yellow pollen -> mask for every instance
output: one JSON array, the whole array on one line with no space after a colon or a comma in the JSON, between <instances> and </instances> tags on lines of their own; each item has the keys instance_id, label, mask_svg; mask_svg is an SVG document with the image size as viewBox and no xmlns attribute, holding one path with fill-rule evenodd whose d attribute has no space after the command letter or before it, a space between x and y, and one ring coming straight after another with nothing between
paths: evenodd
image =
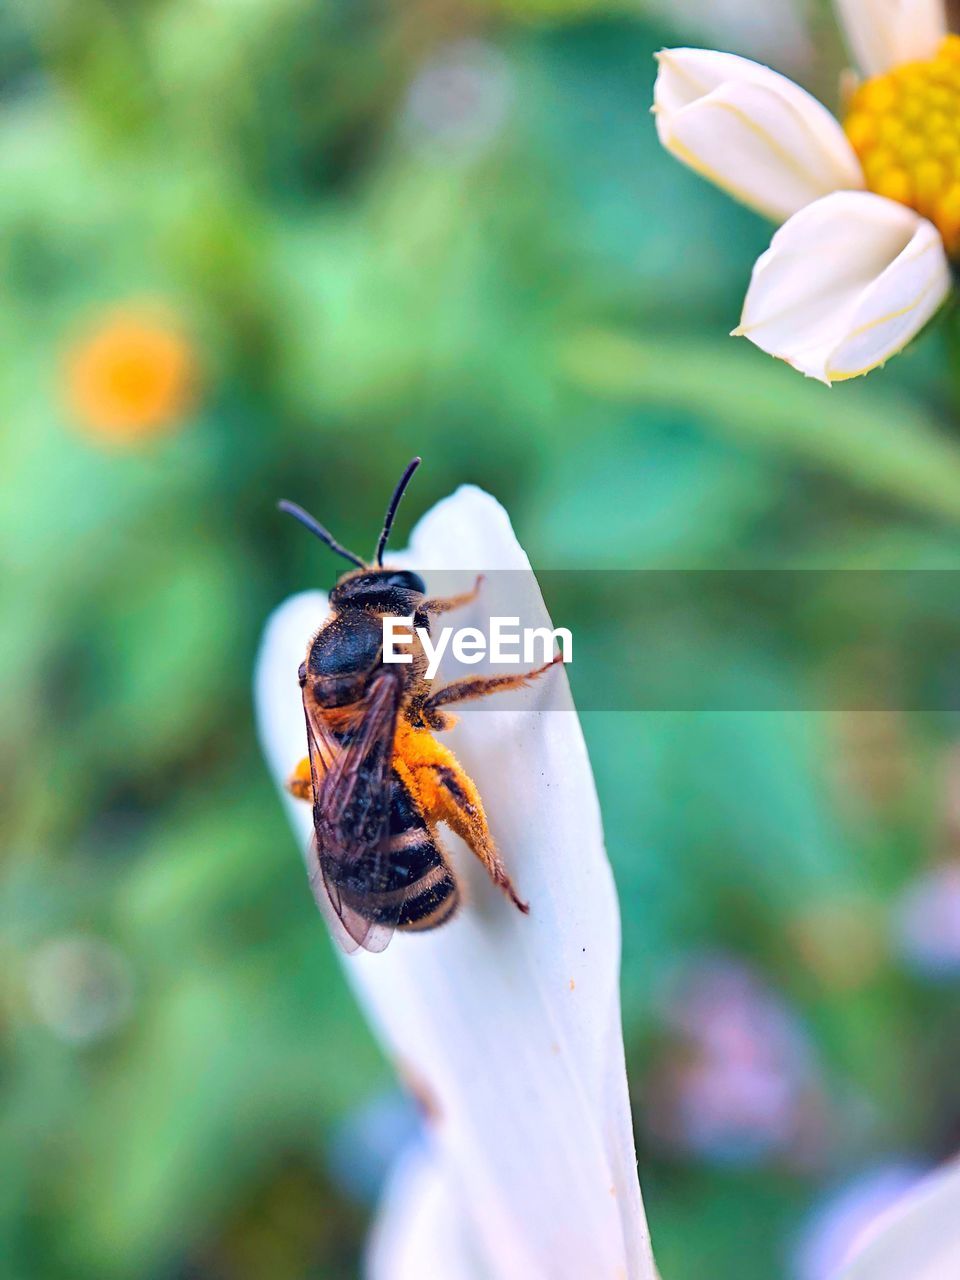
<instances>
[{"instance_id":1,"label":"yellow pollen","mask_svg":"<svg viewBox=\"0 0 960 1280\"><path fill-rule=\"evenodd\" d=\"M852 96L844 128L862 164L868 189L917 210L937 226L952 257L960 258L960 35L947 35L932 59L907 63L863 83Z\"/></svg>"}]
</instances>

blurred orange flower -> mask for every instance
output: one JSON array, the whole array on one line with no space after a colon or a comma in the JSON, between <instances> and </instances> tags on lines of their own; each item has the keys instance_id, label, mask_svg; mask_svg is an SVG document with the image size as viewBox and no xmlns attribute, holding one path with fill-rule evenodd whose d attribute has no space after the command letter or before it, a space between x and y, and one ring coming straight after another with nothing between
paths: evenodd
<instances>
[{"instance_id":1,"label":"blurred orange flower","mask_svg":"<svg viewBox=\"0 0 960 1280\"><path fill-rule=\"evenodd\" d=\"M68 407L75 420L92 434L119 442L132 442L172 428L183 417L194 399L196 384L196 363L193 348L176 323L154 311L125 309L108 312L93 329L67 352L65 368L65 391Z\"/></svg>"}]
</instances>

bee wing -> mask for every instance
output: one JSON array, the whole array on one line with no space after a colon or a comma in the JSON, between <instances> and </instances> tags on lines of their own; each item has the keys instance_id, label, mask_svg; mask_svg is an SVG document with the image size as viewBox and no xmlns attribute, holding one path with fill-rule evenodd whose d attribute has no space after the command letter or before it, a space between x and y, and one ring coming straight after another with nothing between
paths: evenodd
<instances>
[{"instance_id":1,"label":"bee wing","mask_svg":"<svg viewBox=\"0 0 960 1280\"><path fill-rule=\"evenodd\" d=\"M333 738L317 711L307 708L308 729L325 770L314 790L314 815L319 848L341 861L365 856L380 843L384 832L389 806L389 788L394 739L402 689L401 680L391 672L384 672L374 679L358 713L338 739Z\"/></svg>"},{"instance_id":2,"label":"bee wing","mask_svg":"<svg viewBox=\"0 0 960 1280\"><path fill-rule=\"evenodd\" d=\"M372 951L382 950L388 943L401 903L389 909L379 904L377 922L365 918L347 900L348 895L375 897L387 886L390 857L384 846L390 807L390 780L394 738L403 682L393 672L383 672L375 678L354 721L335 737L305 691L304 704L314 796L313 815L315 836L310 855L310 879L316 902L332 926L334 936L348 951L360 946Z\"/></svg>"},{"instance_id":3,"label":"bee wing","mask_svg":"<svg viewBox=\"0 0 960 1280\"><path fill-rule=\"evenodd\" d=\"M344 902L338 889L329 880L319 853L315 835L311 840L308 856L308 877L315 901L329 928L332 935L344 952L353 953L360 947L372 952L380 952L386 947L392 935L392 927L367 921Z\"/></svg>"}]
</instances>

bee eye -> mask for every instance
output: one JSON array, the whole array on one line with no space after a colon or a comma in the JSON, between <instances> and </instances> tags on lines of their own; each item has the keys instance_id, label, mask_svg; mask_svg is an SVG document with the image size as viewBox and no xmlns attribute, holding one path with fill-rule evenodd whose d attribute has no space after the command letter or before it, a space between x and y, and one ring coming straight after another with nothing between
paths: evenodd
<instances>
[{"instance_id":1,"label":"bee eye","mask_svg":"<svg viewBox=\"0 0 960 1280\"><path fill-rule=\"evenodd\" d=\"M302 662L299 667L298 672L298 678L301 688L305 685L307 672L306 669L306 663Z\"/></svg>"}]
</instances>

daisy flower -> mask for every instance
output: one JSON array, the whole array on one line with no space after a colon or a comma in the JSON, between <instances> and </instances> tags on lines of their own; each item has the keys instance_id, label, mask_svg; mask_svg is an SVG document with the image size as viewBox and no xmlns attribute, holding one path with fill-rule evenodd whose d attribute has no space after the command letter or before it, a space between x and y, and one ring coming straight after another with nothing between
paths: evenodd
<instances>
[{"instance_id":1,"label":"daisy flower","mask_svg":"<svg viewBox=\"0 0 960 1280\"><path fill-rule=\"evenodd\" d=\"M533 686L508 708L465 712L445 737L482 792L498 846L530 905L530 915L519 914L450 836L448 845L469 900L453 920L432 932L396 935L382 955L361 952L343 959L348 978L388 1053L422 1105L428 1130L426 1146L410 1152L391 1176L372 1237L364 1274L370 1280L632 1280L656 1280L639 1186L625 1070L619 999L620 918L590 766L563 669L558 668L548 710L542 709L548 686ZM466 624L508 611L518 577L532 582L530 566L502 507L491 496L467 485L429 511L414 531L409 551L389 554L390 565L413 568L452 590L451 574L469 589L478 570L485 571L484 600L461 613ZM271 772L280 787L303 750L304 725L297 669L308 641L329 611L325 593L305 592L283 603L268 621L258 661L256 698L260 735ZM310 808L281 790L299 845L306 850L311 827ZM550 624L537 594L535 624Z\"/></svg>"},{"instance_id":2,"label":"daisy flower","mask_svg":"<svg viewBox=\"0 0 960 1280\"><path fill-rule=\"evenodd\" d=\"M671 153L738 199L781 225L755 265L740 323L734 331L808 376L828 384L865 374L902 349L939 309L951 287L951 262L960 259L960 36L948 34L944 0L836 0L836 8L862 77L848 97L842 124L808 92L770 68L732 54L685 48L660 53L654 108L659 139Z\"/></svg>"}]
</instances>

